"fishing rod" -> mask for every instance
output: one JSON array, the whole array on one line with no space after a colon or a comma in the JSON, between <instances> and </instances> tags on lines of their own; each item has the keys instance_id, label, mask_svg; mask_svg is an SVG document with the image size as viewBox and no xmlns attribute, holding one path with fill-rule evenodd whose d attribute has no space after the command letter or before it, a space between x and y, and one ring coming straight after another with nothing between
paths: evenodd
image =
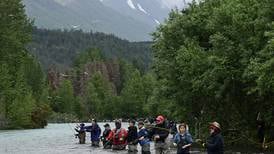
<instances>
[{"instance_id":1,"label":"fishing rod","mask_svg":"<svg viewBox=\"0 0 274 154\"><path fill-rule=\"evenodd\" d=\"M171 130L166 128L158 127L152 124L145 124L145 126L144 124L145 128L153 128L163 130L168 132L171 133Z\"/></svg>"}]
</instances>

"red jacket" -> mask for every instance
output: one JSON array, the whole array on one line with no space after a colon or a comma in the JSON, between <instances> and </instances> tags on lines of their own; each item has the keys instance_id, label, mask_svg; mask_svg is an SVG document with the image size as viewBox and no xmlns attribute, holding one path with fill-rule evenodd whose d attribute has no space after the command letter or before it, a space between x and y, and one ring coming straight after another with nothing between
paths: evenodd
<instances>
[{"instance_id":1,"label":"red jacket","mask_svg":"<svg viewBox=\"0 0 274 154\"><path fill-rule=\"evenodd\" d=\"M126 145L127 143L126 138L127 140L127 136L128 134L126 129L122 128L118 130L116 130L116 128L112 130L107 138L107 140L111 140L113 145Z\"/></svg>"}]
</instances>

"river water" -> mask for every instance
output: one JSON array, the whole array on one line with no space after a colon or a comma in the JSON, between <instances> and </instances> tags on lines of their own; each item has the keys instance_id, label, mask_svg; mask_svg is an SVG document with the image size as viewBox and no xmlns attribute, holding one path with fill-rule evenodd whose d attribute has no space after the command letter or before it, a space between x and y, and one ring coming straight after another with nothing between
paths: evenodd
<instances>
[{"instance_id":1,"label":"river water","mask_svg":"<svg viewBox=\"0 0 274 154\"><path fill-rule=\"evenodd\" d=\"M2 130L0 132L0 154L60 154L110 154L117 153L126 154L128 151L118 151L106 150L102 148L102 146L98 148L94 148L90 146L90 138L88 133L87 135L86 144L82 145L78 144L78 140L74 136L75 131L73 129L76 124L49 124L46 128L42 129L17 130L6 130L8 131ZM203 154L205 153L198 150L193 150L192 153L199 153ZM122 127L126 128L129 124L123 123ZM151 150L154 154L153 144L151 144ZM99 123L100 126L103 130L103 123ZM111 127L113 128L114 123L110 123ZM172 149L172 153L176 153L176 151ZM139 152L141 147L138 144Z\"/></svg>"}]
</instances>

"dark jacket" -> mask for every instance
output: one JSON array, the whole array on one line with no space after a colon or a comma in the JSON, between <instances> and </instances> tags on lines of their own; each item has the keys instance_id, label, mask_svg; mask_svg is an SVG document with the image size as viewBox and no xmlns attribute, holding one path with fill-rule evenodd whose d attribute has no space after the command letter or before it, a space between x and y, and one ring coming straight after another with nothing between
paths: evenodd
<instances>
[{"instance_id":1,"label":"dark jacket","mask_svg":"<svg viewBox=\"0 0 274 154\"><path fill-rule=\"evenodd\" d=\"M128 131L127 142L130 144L134 144L135 146L138 142L138 138L137 127L135 126L131 126L133 127L128 127Z\"/></svg>"},{"instance_id":2,"label":"dark jacket","mask_svg":"<svg viewBox=\"0 0 274 154\"><path fill-rule=\"evenodd\" d=\"M224 152L224 143L223 138L219 132L218 134L214 134L207 138L207 140L205 146L207 150L208 154L223 154Z\"/></svg>"},{"instance_id":3,"label":"dark jacket","mask_svg":"<svg viewBox=\"0 0 274 154\"><path fill-rule=\"evenodd\" d=\"M107 140L107 138L111 132L111 129L105 129L101 137L101 141L103 142L103 145L105 149L110 149L112 144L111 143L111 142Z\"/></svg>"},{"instance_id":4,"label":"dark jacket","mask_svg":"<svg viewBox=\"0 0 274 154\"><path fill-rule=\"evenodd\" d=\"M85 131L85 125L84 124L80 124L80 125L79 129L76 129L75 127L75 131L79 133L84 133Z\"/></svg>"},{"instance_id":5,"label":"dark jacket","mask_svg":"<svg viewBox=\"0 0 274 154\"><path fill-rule=\"evenodd\" d=\"M91 141L100 141L101 128L100 128L98 124L94 124L94 125L84 127L88 133L89 131L91 135Z\"/></svg>"},{"instance_id":6,"label":"dark jacket","mask_svg":"<svg viewBox=\"0 0 274 154\"><path fill-rule=\"evenodd\" d=\"M169 134L169 130L165 122L164 123L155 125L155 126L150 133L151 133L150 136L152 139L155 135L159 135L160 138L155 141L156 143L160 142L164 143Z\"/></svg>"},{"instance_id":7,"label":"dark jacket","mask_svg":"<svg viewBox=\"0 0 274 154\"><path fill-rule=\"evenodd\" d=\"M102 135L104 138L107 138L109 134L111 131L111 129L105 129Z\"/></svg>"}]
</instances>

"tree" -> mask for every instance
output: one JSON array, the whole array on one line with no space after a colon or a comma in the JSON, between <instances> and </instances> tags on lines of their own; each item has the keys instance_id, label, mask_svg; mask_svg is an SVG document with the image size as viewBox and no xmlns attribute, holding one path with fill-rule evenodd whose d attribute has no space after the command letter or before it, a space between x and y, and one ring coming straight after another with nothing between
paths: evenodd
<instances>
[{"instance_id":1,"label":"tree","mask_svg":"<svg viewBox=\"0 0 274 154\"><path fill-rule=\"evenodd\" d=\"M272 40L265 37L265 33L271 36L271 23L273 20L273 1L269 0L258 1L254 0L233 1L227 0L205 0L198 3L193 2L189 7L182 10L173 10L165 24L159 26L157 30L153 35L154 39L153 49L154 61L153 67L159 81L165 89L163 95L166 99L176 103L175 110L177 106L183 106L186 117L190 123L194 122L193 118L200 119L207 115L203 122L213 121L217 120L222 124L224 128L241 128L246 127L251 128L255 125L256 113L262 110L266 113L271 101L270 95L273 95L272 84L272 60L269 58L262 58L263 53L272 54L273 48L267 42ZM259 91L267 95L259 95ZM253 112L249 112L255 109L257 109Z\"/></svg>"},{"instance_id":2,"label":"tree","mask_svg":"<svg viewBox=\"0 0 274 154\"><path fill-rule=\"evenodd\" d=\"M57 112L66 113L74 114L75 100L74 94L73 91L73 87L71 81L66 79L62 81L60 86L57 91L57 96L58 98L56 104L57 102L56 110Z\"/></svg>"},{"instance_id":3,"label":"tree","mask_svg":"<svg viewBox=\"0 0 274 154\"><path fill-rule=\"evenodd\" d=\"M104 78L100 72L96 72L89 81L88 84L86 92L86 103L88 110L88 115L90 115L94 116L98 118L113 118L112 108L113 106L112 102L111 102L113 94L113 91L109 82Z\"/></svg>"}]
</instances>

